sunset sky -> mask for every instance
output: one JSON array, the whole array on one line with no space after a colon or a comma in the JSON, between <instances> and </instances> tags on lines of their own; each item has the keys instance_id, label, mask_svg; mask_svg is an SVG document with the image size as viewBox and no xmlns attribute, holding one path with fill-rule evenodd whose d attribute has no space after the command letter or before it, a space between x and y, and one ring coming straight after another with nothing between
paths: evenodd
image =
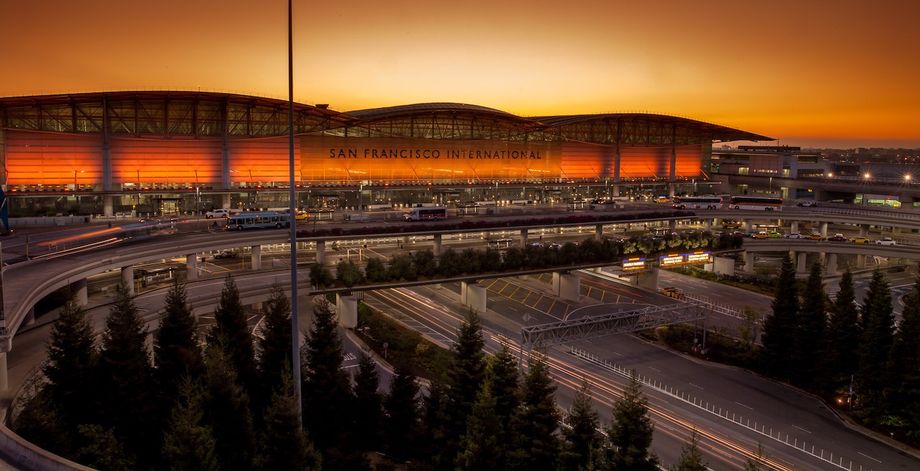
<instances>
[{"instance_id":1,"label":"sunset sky","mask_svg":"<svg viewBox=\"0 0 920 471\"><path fill-rule=\"evenodd\" d=\"M735 1L499 0L465 1L295 0L295 100L307 103L326 103L339 111L418 102L443 101L473 103L524 115L644 111L678 115L735 127L779 138L781 144L828 146L920 146L920 1L914 0L805 0ZM286 0L36 1L0 0L0 96L129 89L199 89L286 98Z\"/></svg>"}]
</instances>

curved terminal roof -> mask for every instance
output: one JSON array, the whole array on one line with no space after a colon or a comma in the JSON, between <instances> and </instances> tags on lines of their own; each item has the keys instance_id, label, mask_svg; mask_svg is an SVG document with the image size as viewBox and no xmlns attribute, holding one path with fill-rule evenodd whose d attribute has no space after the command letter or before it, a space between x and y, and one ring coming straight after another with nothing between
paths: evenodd
<instances>
[{"instance_id":1,"label":"curved terminal roof","mask_svg":"<svg viewBox=\"0 0 920 471\"><path fill-rule=\"evenodd\" d=\"M331 110L326 106L295 103L295 131L299 134L339 134L343 129L346 135L361 136L360 128L365 128L366 135L381 135L438 138L481 138L544 140L567 139L609 143L624 133L665 138L673 133L678 141L696 140L734 141L738 140L767 141L773 138L741 130L681 117L657 114L635 113L590 114L525 117L483 106L457 103L421 103L342 112ZM287 133L287 100L216 92L184 91L118 91L12 97L0 97L0 124L1 128L74 133L101 133L105 128L112 135L198 137L236 136L255 137L283 135ZM504 131L496 133L494 125L486 131L480 118L498 124ZM428 119L429 130L419 130L416 118ZM454 132L444 132L445 117L450 117ZM623 142L641 142L646 139L624 139ZM465 122L458 126L458 118Z\"/></svg>"}]
</instances>

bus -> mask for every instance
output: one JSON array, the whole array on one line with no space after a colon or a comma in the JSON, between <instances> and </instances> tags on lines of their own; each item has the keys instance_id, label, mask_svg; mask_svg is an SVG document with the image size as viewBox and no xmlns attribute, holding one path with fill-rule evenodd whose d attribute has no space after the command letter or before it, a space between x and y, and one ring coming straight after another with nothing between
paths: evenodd
<instances>
[{"instance_id":1,"label":"bus","mask_svg":"<svg viewBox=\"0 0 920 471\"><path fill-rule=\"evenodd\" d=\"M414 208L410 211L404 214L404 219L407 221L417 221L440 220L447 219L447 209L443 207L438 207L436 208Z\"/></svg>"},{"instance_id":2,"label":"bus","mask_svg":"<svg viewBox=\"0 0 920 471\"><path fill-rule=\"evenodd\" d=\"M507 249L515 245L514 239L508 238L502 238L498 239L488 239L488 246L490 249L494 249L498 250Z\"/></svg>"},{"instance_id":3,"label":"bus","mask_svg":"<svg viewBox=\"0 0 920 471\"><path fill-rule=\"evenodd\" d=\"M781 211L782 209L783 202L782 198L764 197L736 196L732 196L729 205L730 209L750 210L769 211Z\"/></svg>"},{"instance_id":4,"label":"bus","mask_svg":"<svg viewBox=\"0 0 920 471\"><path fill-rule=\"evenodd\" d=\"M291 219L290 215L272 211L263 211L259 212L245 212L232 216L228 219L227 230L238 230L260 228L285 228L290 227Z\"/></svg>"},{"instance_id":5,"label":"bus","mask_svg":"<svg viewBox=\"0 0 920 471\"><path fill-rule=\"evenodd\" d=\"M675 209L721 209L722 205L722 198L718 196L692 196L688 197L679 197L675 199L675 203L671 206Z\"/></svg>"}]
</instances>

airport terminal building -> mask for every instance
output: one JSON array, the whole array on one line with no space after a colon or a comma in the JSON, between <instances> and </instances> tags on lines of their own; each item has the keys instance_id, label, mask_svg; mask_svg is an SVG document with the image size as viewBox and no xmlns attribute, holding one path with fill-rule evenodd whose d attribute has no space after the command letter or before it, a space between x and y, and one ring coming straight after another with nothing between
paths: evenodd
<instances>
[{"instance_id":1,"label":"airport terminal building","mask_svg":"<svg viewBox=\"0 0 920 471\"><path fill-rule=\"evenodd\" d=\"M523 117L481 106L450 103L427 103L345 112L333 111L325 105L295 104L295 164L299 206L390 204L461 201L483 198L514 199L566 198L576 194L616 194L640 191L672 192L682 185L707 183L713 142L773 140L761 135L680 117L633 113ZM288 172L287 101L266 98L209 92L136 91L0 98L0 182L6 186L14 215L69 213L110 215L117 212L183 213L221 207L269 207L287 204Z\"/></svg>"}]
</instances>

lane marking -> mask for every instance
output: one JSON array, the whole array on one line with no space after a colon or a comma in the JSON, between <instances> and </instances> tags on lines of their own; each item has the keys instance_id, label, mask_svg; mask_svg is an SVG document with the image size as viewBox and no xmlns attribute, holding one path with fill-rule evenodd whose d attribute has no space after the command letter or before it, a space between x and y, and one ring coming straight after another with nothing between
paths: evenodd
<instances>
[{"instance_id":1,"label":"lane marking","mask_svg":"<svg viewBox=\"0 0 920 471\"><path fill-rule=\"evenodd\" d=\"M863 456L876 462L881 464L882 462L882 461L870 456L865 454L861 452L857 452L858 454Z\"/></svg>"},{"instance_id":2,"label":"lane marking","mask_svg":"<svg viewBox=\"0 0 920 471\"><path fill-rule=\"evenodd\" d=\"M735 403L750 410L754 410L754 408L736 401L735 402Z\"/></svg>"},{"instance_id":3,"label":"lane marking","mask_svg":"<svg viewBox=\"0 0 920 471\"><path fill-rule=\"evenodd\" d=\"M809 430L803 428L796 425L792 425L792 427L807 433L810 434L812 434L812 432L808 431Z\"/></svg>"},{"instance_id":4,"label":"lane marking","mask_svg":"<svg viewBox=\"0 0 920 471\"><path fill-rule=\"evenodd\" d=\"M690 382L688 384L693 387L695 387L701 390L704 390L704 388L694 383Z\"/></svg>"},{"instance_id":5,"label":"lane marking","mask_svg":"<svg viewBox=\"0 0 920 471\"><path fill-rule=\"evenodd\" d=\"M649 365L649 369L650 369L659 373L662 373L660 372L662 371L657 368L650 366Z\"/></svg>"}]
</instances>

